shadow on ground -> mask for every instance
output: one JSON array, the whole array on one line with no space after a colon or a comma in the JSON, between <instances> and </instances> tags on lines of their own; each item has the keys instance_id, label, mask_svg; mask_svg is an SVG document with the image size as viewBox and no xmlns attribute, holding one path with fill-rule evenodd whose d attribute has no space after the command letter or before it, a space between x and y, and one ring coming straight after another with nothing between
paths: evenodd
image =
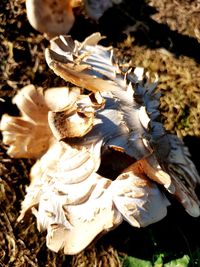
<instances>
[{"instance_id":1,"label":"shadow on ground","mask_svg":"<svg viewBox=\"0 0 200 267\"><path fill-rule=\"evenodd\" d=\"M95 31L99 31L108 38L105 42L119 42L126 38L127 27L129 28L130 34L135 37L135 45L144 45L152 49L159 48L164 48L178 56L182 55L194 58L200 64L200 58L199 54L200 48L200 44L195 38L184 35L172 30L165 24L158 23L150 17L158 11L156 9L148 5L147 1L143 0L125 0L120 4L115 6L106 11L97 24L90 20L85 20L84 16L78 16L73 28L70 33L79 40L83 40L87 36ZM80 32L80 26L81 25L82 29Z\"/></svg>"}]
</instances>

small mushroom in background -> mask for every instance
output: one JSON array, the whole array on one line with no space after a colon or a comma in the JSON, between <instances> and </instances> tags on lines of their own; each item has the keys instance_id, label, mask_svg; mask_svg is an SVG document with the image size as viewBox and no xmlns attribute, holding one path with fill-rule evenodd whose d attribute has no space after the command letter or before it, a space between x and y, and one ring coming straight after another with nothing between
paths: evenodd
<instances>
[{"instance_id":1,"label":"small mushroom in background","mask_svg":"<svg viewBox=\"0 0 200 267\"><path fill-rule=\"evenodd\" d=\"M73 12L72 4L73 0L26 0L26 4L27 16L29 21L33 28L41 32L46 34L49 39L57 35L63 34L67 34L73 26L75 19Z\"/></svg>"},{"instance_id":2,"label":"small mushroom in background","mask_svg":"<svg viewBox=\"0 0 200 267\"><path fill-rule=\"evenodd\" d=\"M157 82L154 83L144 82L149 79L140 73L138 77L136 72L132 72L122 73L114 60L112 48L106 48L97 44L101 37L100 33L94 33L88 37L81 43L77 41L74 42L70 36L61 36L51 39L50 48L46 49L45 57L48 65L55 73L64 79L73 83L77 86L83 86L87 89L93 92L101 92L107 99L107 105L104 110L98 112L103 116L105 111L107 119L113 122L108 128L110 133L102 127L95 127L103 134L106 145L120 147L126 153L137 160L143 160L142 166L143 170L149 178L161 184L180 201L188 213L192 216L196 217L200 215L200 202L195 192L196 184L200 184L200 177L195 166L190 159L189 151L182 141L176 135L168 134L159 119L160 114L159 109L160 93L156 91ZM106 126L107 121L102 119ZM114 109L114 114L110 111ZM114 129L115 133L110 131ZM114 98L115 102L112 102Z\"/></svg>"},{"instance_id":3,"label":"small mushroom in background","mask_svg":"<svg viewBox=\"0 0 200 267\"><path fill-rule=\"evenodd\" d=\"M67 34L71 29L75 21L75 17L73 12L73 8L79 6L81 1L71 0L26 0L27 17L29 21L33 28L44 34L47 39L49 39L55 36ZM105 11L113 6L113 4L118 4L122 2L122 0L105 0L101 1L97 0L84 0L83 2L85 6L86 11L89 17L97 21L103 15Z\"/></svg>"}]
</instances>

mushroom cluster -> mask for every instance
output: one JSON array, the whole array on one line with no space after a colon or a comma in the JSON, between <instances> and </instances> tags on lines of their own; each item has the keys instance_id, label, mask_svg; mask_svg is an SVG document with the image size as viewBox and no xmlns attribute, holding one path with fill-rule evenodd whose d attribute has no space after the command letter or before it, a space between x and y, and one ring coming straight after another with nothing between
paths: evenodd
<instances>
[{"instance_id":1,"label":"mushroom cluster","mask_svg":"<svg viewBox=\"0 0 200 267\"><path fill-rule=\"evenodd\" d=\"M59 36L51 40L50 47L46 49L45 57L48 65L55 73L75 86L71 88L63 87L43 89L29 85L25 87L14 97L13 101L18 107L21 113L19 117L14 117L4 114L1 121L0 127L3 137L3 141L8 147L8 154L13 157L37 158L30 174L31 181L22 205L20 220L31 210L36 217L39 231L47 230L47 247L56 252L63 249L65 254L73 255L79 252L89 245L96 237L113 229L125 220L135 227L144 227L160 220L167 215L167 208L170 204L165 192L169 193L179 200L190 215L196 217L200 215L199 201L195 193L195 185L200 182L200 178L194 165L190 159L188 150L177 136L166 133L165 129L160 121L159 103L160 93L156 91L156 82L150 83L148 77L140 67L124 73L114 61L112 47L104 47L97 44L102 38L99 33L94 33L82 42L75 41L69 36ZM108 151L116 151L120 160L121 169L114 179L102 174L99 170ZM107 162L107 166L112 173L113 162ZM129 159L127 164L126 157Z\"/></svg>"}]
</instances>

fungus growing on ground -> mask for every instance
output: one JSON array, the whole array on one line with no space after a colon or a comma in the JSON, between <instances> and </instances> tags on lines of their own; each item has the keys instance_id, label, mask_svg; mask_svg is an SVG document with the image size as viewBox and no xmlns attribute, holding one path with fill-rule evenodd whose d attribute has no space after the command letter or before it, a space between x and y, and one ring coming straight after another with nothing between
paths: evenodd
<instances>
[{"instance_id":1,"label":"fungus growing on ground","mask_svg":"<svg viewBox=\"0 0 200 267\"><path fill-rule=\"evenodd\" d=\"M26 0L26 5L27 17L32 27L40 32L45 34L48 39L58 35L67 34L71 29L75 21L75 17L73 12L73 8L79 3L75 0ZM105 11L113 6L113 4L119 4L122 0L91 0L93 1L83 0L84 4L87 14L93 19L97 21L102 17Z\"/></svg>"},{"instance_id":2,"label":"fungus growing on ground","mask_svg":"<svg viewBox=\"0 0 200 267\"><path fill-rule=\"evenodd\" d=\"M57 35L63 34L67 34L73 25L75 20L72 8L72 4L73 0L26 0L26 6L27 16L29 21L33 28L34 28L42 33L43 33L47 34L48 38L51 38Z\"/></svg>"},{"instance_id":3,"label":"fungus growing on ground","mask_svg":"<svg viewBox=\"0 0 200 267\"><path fill-rule=\"evenodd\" d=\"M47 230L47 247L56 252L63 249L65 254L76 254L86 247L99 235L116 227L124 220L136 227L144 227L160 220L166 216L169 202L165 194L167 191L180 201L188 213L195 217L200 215L199 202L194 190L200 179L195 167L189 158L189 152L180 139L173 135L166 133L162 124L159 120L159 92L156 92L156 83L150 83L141 68L136 68L134 72L130 71L123 73L114 61L112 47L106 48L97 44L102 38L98 32L86 38L82 43L75 41L69 36L60 36L52 39L50 46L46 51L46 60L50 68L58 75L77 86L76 88L50 88L45 91L40 88L36 89L31 85L21 90L15 98L21 113L21 117L12 117L4 114L0 125L5 144L10 145L8 151L11 156L32 157L38 158L30 173L31 182L21 209L20 221L30 209L37 219L37 226L40 231ZM109 150L117 151L123 164L124 154L130 159L113 180L99 172L104 156ZM29 152L38 142L43 144L43 149L39 149L36 154ZM45 128L45 138L40 140L40 135ZM33 141L21 143L22 138ZM40 112L34 112L38 107ZM39 134L37 139L35 133ZM16 137L11 139L11 135Z\"/></svg>"}]
</instances>

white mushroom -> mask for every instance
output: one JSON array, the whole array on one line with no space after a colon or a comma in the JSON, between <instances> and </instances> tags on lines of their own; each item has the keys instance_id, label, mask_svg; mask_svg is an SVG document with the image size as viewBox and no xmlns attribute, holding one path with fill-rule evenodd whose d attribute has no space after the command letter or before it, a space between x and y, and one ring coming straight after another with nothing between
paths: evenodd
<instances>
[{"instance_id":1,"label":"white mushroom","mask_svg":"<svg viewBox=\"0 0 200 267\"><path fill-rule=\"evenodd\" d=\"M151 182L145 174L140 171L142 170L137 171L137 161L132 167L126 170L114 181L109 189L112 193L113 197L113 201L117 208L123 216L132 226L137 227L145 227L162 219L166 216L167 212L167 208L170 204L165 195L158 188L156 184Z\"/></svg>"},{"instance_id":2,"label":"white mushroom","mask_svg":"<svg viewBox=\"0 0 200 267\"><path fill-rule=\"evenodd\" d=\"M76 7L78 1L72 0L26 0L26 6L27 16L29 21L33 28L34 28L42 33L46 34L48 38L51 38L63 34L67 34L70 30L75 22L75 18L73 12L73 7ZM108 9L114 5L112 4L118 4L122 2L122 0L102 0L104 1L92 0L93 1L84 0L84 4L87 12L90 17L95 20L99 20L99 19L104 13Z\"/></svg>"},{"instance_id":3,"label":"white mushroom","mask_svg":"<svg viewBox=\"0 0 200 267\"><path fill-rule=\"evenodd\" d=\"M89 245L94 238L103 231L107 231L119 224L122 220L120 213L114 209L111 195L107 190L111 182L110 180L102 177L95 173L99 167L100 163L100 156L101 142L87 148L83 147L73 148L62 142L56 142L36 164L31 171L32 180L27 192L25 199L22 205L20 220L24 217L25 213L32 208L33 212L37 218L37 223L39 231L47 230L47 245L52 251L57 251L64 248L64 254L75 254L79 252Z\"/></svg>"},{"instance_id":4,"label":"white mushroom","mask_svg":"<svg viewBox=\"0 0 200 267\"><path fill-rule=\"evenodd\" d=\"M78 113L76 109L72 110L67 110L60 112L49 112L48 118L51 129L55 137L59 140L66 138L72 138L81 137L83 136L91 130L93 126L94 114L91 114L91 116L87 116L83 113Z\"/></svg>"},{"instance_id":5,"label":"white mushroom","mask_svg":"<svg viewBox=\"0 0 200 267\"><path fill-rule=\"evenodd\" d=\"M72 4L73 0L26 0L26 4L27 16L29 21L33 28L34 28L42 33L46 33L48 37L51 37L62 34L67 34L73 25L75 20L73 13L72 6Z\"/></svg>"},{"instance_id":6,"label":"white mushroom","mask_svg":"<svg viewBox=\"0 0 200 267\"><path fill-rule=\"evenodd\" d=\"M109 104L105 106L105 110L99 111L96 117L100 117L106 126L106 118L112 118L112 125L109 129L115 128L115 135L111 129L109 133L105 128L98 126L98 122L94 122L94 129L91 133L91 136L96 127L104 139L106 147L113 146L120 147L127 154L139 160L146 158L143 167L148 177L164 185L170 193L174 194L181 201L187 212L193 216L200 216L199 201L194 190L196 183L200 183L200 178L194 165L191 161L189 153L187 149L184 145L176 136L167 134L161 122L159 122L159 103L160 93L156 92L156 83L152 84L144 83L141 79L141 75L137 78L137 73L128 72L123 74L115 63L112 54L112 49L103 47L97 44L101 37L99 33L95 33L88 37L81 43L72 40L69 36L66 37L62 36L52 39L50 49L46 49L46 59L48 64L53 71L64 79L94 92L100 91ZM107 109L110 104L113 108L113 113L111 108ZM161 175L155 177L152 173ZM153 154L153 158L148 156ZM106 115L103 120L104 113Z\"/></svg>"},{"instance_id":7,"label":"white mushroom","mask_svg":"<svg viewBox=\"0 0 200 267\"><path fill-rule=\"evenodd\" d=\"M38 212L35 212L39 229L47 229L48 232L47 237L47 246L53 251L57 252L61 249L64 249L64 253L72 255L81 251L90 244L93 239L99 234L110 229L119 224L122 220L120 213L114 209L111 195L105 190L110 183L110 181L101 177L97 178L93 177L91 180L91 186L93 183L93 188L87 194L87 199L79 204L73 205L67 205L65 201L65 195L59 195L51 191L43 195L42 199L40 200ZM82 189L86 186L82 182ZM74 188L68 188L72 191Z\"/></svg>"},{"instance_id":8,"label":"white mushroom","mask_svg":"<svg viewBox=\"0 0 200 267\"><path fill-rule=\"evenodd\" d=\"M31 171L31 182L26 195L19 220L23 218L30 209L35 214L39 231L47 230L47 247L56 252L63 249L65 254L76 254L85 248L99 235L114 228L125 219L132 225L138 227L143 227L160 220L166 215L169 202L165 195L165 190L174 195L183 205L188 213L193 216L200 216L199 201L194 190L195 186L200 180L194 165L189 158L189 151L176 136L167 134L159 119L159 100L160 94L155 91L156 84L149 84L141 80L141 71L133 73L129 72L124 74L113 61L111 48L105 48L96 44L102 37L97 33L87 38L83 43L75 42L69 37L60 36L51 40L51 48L46 52L47 62L55 73L79 86L84 87L92 92L83 95L83 90L75 88L70 89L65 87L48 89L44 92L41 88L37 89L32 85L24 88L17 94L14 100L21 112L21 117L3 116L1 126L4 141L9 147L8 152L14 157L32 157L39 158ZM114 181L97 173L101 164L103 151L108 151L109 147L131 158L131 162Z\"/></svg>"}]
</instances>

